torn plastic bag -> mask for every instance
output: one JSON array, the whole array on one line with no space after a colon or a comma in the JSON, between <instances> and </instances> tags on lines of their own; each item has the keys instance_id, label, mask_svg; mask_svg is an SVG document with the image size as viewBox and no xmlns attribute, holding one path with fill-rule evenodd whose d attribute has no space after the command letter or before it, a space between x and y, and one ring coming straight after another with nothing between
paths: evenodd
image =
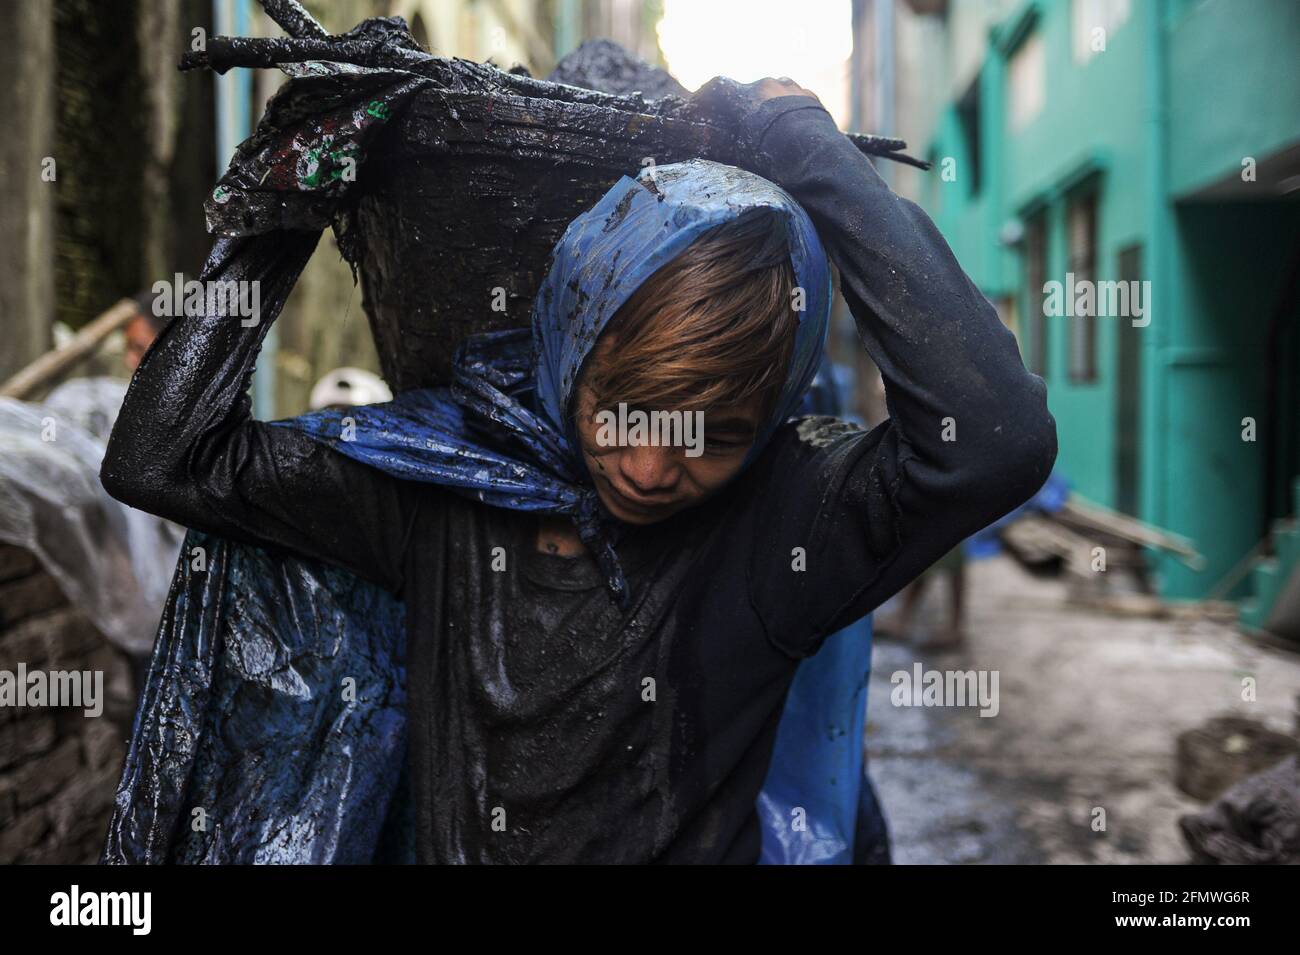
<instances>
[{"instance_id":1,"label":"torn plastic bag","mask_svg":"<svg viewBox=\"0 0 1300 955\"><path fill-rule=\"evenodd\" d=\"M757 801L762 833L761 863L769 864L851 864L854 860L861 812L880 812L873 802L861 807L862 789L867 786L863 748L871 649L871 621L868 617L829 636L815 655L800 664L785 703L769 770Z\"/></svg>"},{"instance_id":2,"label":"torn plastic bag","mask_svg":"<svg viewBox=\"0 0 1300 955\"><path fill-rule=\"evenodd\" d=\"M42 405L0 397L0 539L34 553L68 599L117 647L137 657L148 653L158 626L182 532L167 521L123 505L108 495L98 480L106 436L121 404L127 385L112 378L72 380L56 389Z\"/></svg>"},{"instance_id":3,"label":"torn plastic bag","mask_svg":"<svg viewBox=\"0 0 1300 955\"><path fill-rule=\"evenodd\" d=\"M110 863L364 863L393 860L380 855L381 835L390 807L400 807L405 754L404 607L383 590L323 563L268 553L260 549L191 531L186 538L137 712L102 861Z\"/></svg>"}]
</instances>

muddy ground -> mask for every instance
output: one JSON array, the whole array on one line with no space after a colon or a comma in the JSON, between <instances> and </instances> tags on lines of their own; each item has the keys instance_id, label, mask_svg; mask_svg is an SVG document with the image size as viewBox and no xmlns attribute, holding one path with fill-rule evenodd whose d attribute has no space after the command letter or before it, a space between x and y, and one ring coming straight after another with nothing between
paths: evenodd
<instances>
[{"instance_id":1,"label":"muddy ground","mask_svg":"<svg viewBox=\"0 0 1300 955\"><path fill-rule=\"evenodd\" d=\"M967 565L969 585L968 640L957 652L916 651L910 643L877 639L870 687L867 745L871 768L891 830L895 863L1180 863L1189 859L1175 820L1203 806L1174 787L1176 735L1215 714L1234 713L1261 720L1275 730L1294 732L1300 681L1300 654L1265 646L1222 624L1203 620L1158 620L1117 617L1067 606L1065 581L1032 578L1004 556ZM977 708L895 706L891 702L891 674L911 670L918 659L926 669L999 670L999 712L982 718ZM946 608L946 588L931 586L917 623L937 622ZM1256 677L1257 701L1242 700L1242 679ZM1092 830L1095 807L1106 810L1106 831Z\"/></svg>"}]
</instances>

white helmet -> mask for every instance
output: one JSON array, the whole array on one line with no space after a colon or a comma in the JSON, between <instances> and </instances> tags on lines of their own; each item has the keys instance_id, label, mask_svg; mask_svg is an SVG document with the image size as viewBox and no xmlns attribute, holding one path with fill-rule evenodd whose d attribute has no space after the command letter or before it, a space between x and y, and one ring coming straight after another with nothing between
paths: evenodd
<instances>
[{"instance_id":1,"label":"white helmet","mask_svg":"<svg viewBox=\"0 0 1300 955\"><path fill-rule=\"evenodd\" d=\"M392 401L392 392L383 380L373 373L359 368L343 367L334 369L322 377L312 389L309 401L311 410L319 410L328 407L364 405Z\"/></svg>"}]
</instances>

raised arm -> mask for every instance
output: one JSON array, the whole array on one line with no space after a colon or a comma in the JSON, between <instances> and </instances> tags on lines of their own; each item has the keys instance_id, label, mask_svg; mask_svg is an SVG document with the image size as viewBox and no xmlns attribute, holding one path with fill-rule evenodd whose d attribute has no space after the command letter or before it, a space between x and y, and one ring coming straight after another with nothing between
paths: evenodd
<instances>
[{"instance_id":1,"label":"raised arm","mask_svg":"<svg viewBox=\"0 0 1300 955\"><path fill-rule=\"evenodd\" d=\"M348 458L290 428L253 420L247 390L260 344L317 244L318 233L282 231L260 236L217 239L201 278L209 292L203 314L177 317L162 332L140 364L115 425L100 474L106 490L124 503L197 529L336 563L395 592L401 585L401 553L416 505L417 490ZM245 301L260 303L256 317L229 313L220 291L224 282L248 283Z\"/></svg>"},{"instance_id":2,"label":"raised arm","mask_svg":"<svg viewBox=\"0 0 1300 955\"><path fill-rule=\"evenodd\" d=\"M892 193L868 161L839 130L815 98L801 95L769 97L734 85L730 93L750 100L737 117L755 171L788 190L811 216L841 278L841 290L853 314L864 346L883 375L890 420L869 434L805 426L801 440L791 442L772 485L783 498L766 504L784 511L765 549L785 581L765 580L759 585L792 598L785 606L827 608L813 636L822 637L874 608L960 541L1030 498L1048 476L1056 455L1055 424L1046 407L1044 383L1025 369L1013 335L963 271L933 223L917 205ZM787 574L791 546L810 547L808 574ZM800 618L792 616L785 624L797 630ZM790 615L774 601L773 615Z\"/></svg>"},{"instance_id":3,"label":"raised arm","mask_svg":"<svg viewBox=\"0 0 1300 955\"><path fill-rule=\"evenodd\" d=\"M932 492L947 496L979 490L988 510L1009 509L1039 488L1056 456L1055 425L1046 408L1044 381L1026 371L1014 338L993 307L963 271L940 233L923 209L892 192L867 160L841 133L818 102L805 96L769 99L747 121L765 171L791 193L810 214L841 276L841 288L866 348L884 378L892 424L917 460L913 473Z\"/></svg>"}]
</instances>

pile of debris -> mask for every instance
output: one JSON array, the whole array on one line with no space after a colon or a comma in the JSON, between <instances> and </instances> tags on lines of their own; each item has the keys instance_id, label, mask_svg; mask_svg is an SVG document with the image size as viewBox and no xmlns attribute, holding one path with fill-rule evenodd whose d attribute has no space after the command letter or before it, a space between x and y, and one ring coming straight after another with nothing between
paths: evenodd
<instances>
[{"instance_id":1,"label":"pile of debris","mask_svg":"<svg viewBox=\"0 0 1300 955\"><path fill-rule=\"evenodd\" d=\"M1070 587L1070 602L1118 615L1164 617L1183 615L1235 618L1236 612L1230 603L1205 602L1189 607L1167 603L1154 593L1143 550L1149 546L1172 554L1194 571L1204 567L1205 561L1191 541L1072 493L1053 509L1027 509L999 528L1002 545L1024 568L1035 574L1066 574Z\"/></svg>"},{"instance_id":2,"label":"pile of debris","mask_svg":"<svg viewBox=\"0 0 1300 955\"><path fill-rule=\"evenodd\" d=\"M1197 799L1218 801L1201 812L1182 816L1178 824L1195 862L1213 864L1300 864L1300 742L1293 735L1277 732L1253 720L1231 715L1213 718L1202 726L1185 732L1178 737L1176 782L1180 789Z\"/></svg>"},{"instance_id":3,"label":"pile of debris","mask_svg":"<svg viewBox=\"0 0 1300 955\"><path fill-rule=\"evenodd\" d=\"M1026 509L998 527L1001 544L1024 568L1037 575L1064 573L1068 577L1070 603L1121 615L1163 617L1176 615L1211 616L1230 620L1236 618L1233 605L1215 600L1186 606L1168 603L1155 594L1143 549L1154 548L1171 553L1195 571L1204 568L1205 560L1190 540L1103 506L1070 491L1055 507Z\"/></svg>"}]
</instances>

